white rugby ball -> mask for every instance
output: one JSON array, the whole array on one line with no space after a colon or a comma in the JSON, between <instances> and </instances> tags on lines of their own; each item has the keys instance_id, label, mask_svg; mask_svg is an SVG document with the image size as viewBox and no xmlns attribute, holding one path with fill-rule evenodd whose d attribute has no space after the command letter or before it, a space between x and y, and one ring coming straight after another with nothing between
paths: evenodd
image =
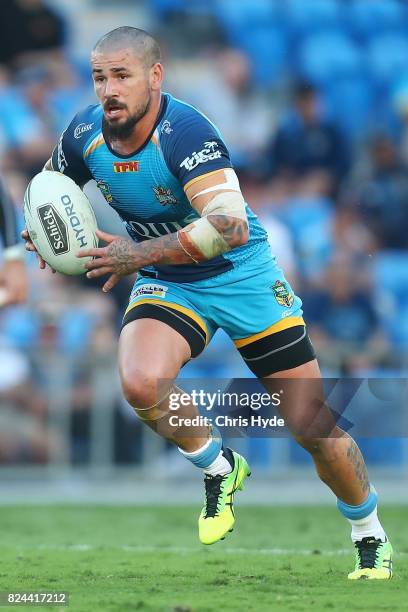
<instances>
[{"instance_id":1,"label":"white rugby ball","mask_svg":"<svg viewBox=\"0 0 408 612\"><path fill-rule=\"evenodd\" d=\"M81 189L73 180L61 173L52 171L42 171L33 178L27 188L24 199L24 215L27 229L38 252L51 268L68 275L79 275L85 273L84 265L90 258L76 258L76 253L81 249L93 248L98 246L98 239L96 235L97 224L93 209L88 199Z\"/></svg>"}]
</instances>

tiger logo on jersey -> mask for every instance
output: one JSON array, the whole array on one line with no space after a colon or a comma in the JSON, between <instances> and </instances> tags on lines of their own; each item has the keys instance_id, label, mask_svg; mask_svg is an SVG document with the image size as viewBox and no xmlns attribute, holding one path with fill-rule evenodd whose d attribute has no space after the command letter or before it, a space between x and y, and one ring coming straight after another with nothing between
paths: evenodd
<instances>
[{"instance_id":1,"label":"tiger logo on jersey","mask_svg":"<svg viewBox=\"0 0 408 612\"><path fill-rule=\"evenodd\" d=\"M153 187L153 190L157 199L162 206L176 204L178 203L178 201L170 189L162 186Z\"/></svg>"},{"instance_id":2,"label":"tiger logo on jersey","mask_svg":"<svg viewBox=\"0 0 408 612\"><path fill-rule=\"evenodd\" d=\"M271 288L272 288L275 297L279 305L289 308L293 305L294 297L293 293L288 290L286 283L281 281L277 280Z\"/></svg>"}]
</instances>

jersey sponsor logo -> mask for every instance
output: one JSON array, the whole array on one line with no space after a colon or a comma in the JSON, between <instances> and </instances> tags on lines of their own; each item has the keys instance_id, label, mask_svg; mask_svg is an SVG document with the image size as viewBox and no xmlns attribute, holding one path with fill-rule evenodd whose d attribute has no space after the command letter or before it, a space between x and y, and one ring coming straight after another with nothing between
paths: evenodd
<instances>
[{"instance_id":1,"label":"jersey sponsor logo","mask_svg":"<svg viewBox=\"0 0 408 612\"><path fill-rule=\"evenodd\" d=\"M190 171L197 167L200 164L205 163L209 161L221 158L222 152L218 149L219 145L216 141L208 141L204 143L204 148L199 152L193 152L191 157L186 158L181 162L180 167L184 167L188 171Z\"/></svg>"},{"instance_id":2,"label":"jersey sponsor logo","mask_svg":"<svg viewBox=\"0 0 408 612\"><path fill-rule=\"evenodd\" d=\"M130 301L131 301L138 297L142 296L151 295L151 296L164 298L168 289L167 286L152 284L147 284L140 286L133 290L130 297Z\"/></svg>"},{"instance_id":3,"label":"jersey sponsor logo","mask_svg":"<svg viewBox=\"0 0 408 612\"><path fill-rule=\"evenodd\" d=\"M152 223L153 222L146 223L142 223L134 221L129 221L128 224L131 229L136 236L143 239L149 239L164 236L178 231L190 223L199 218L196 213L191 213L179 222L175 221L160 222Z\"/></svg>"},{"instance_id":4,"label":"jersey sponsor logo","mask_svg":"<svg viewBox=\"0 0 408 612\"><path fill-rule=\"evenodd\" d=\"M76 139L80 139L84 133L85 133L91 130L94 124L94 123L87 124L83 123L82 123L77 126L76 127L74 131L74 138Z\"/></svg>"},{"instance_id":5,"label":"jersey sponsor logo","mask_svg":"<svg viewBox=\"0 0 408 612\"><path fill-rule=\"evenodd\" d=\"M153 188L153 190L157 199L162 206L176 204L179 202L170 189L162 186L158 186Z\"/></svg>"},{"instance_id":6,"label":"jersey sponsor logo","mask_svg":"<svg viewBox=\"0 0 408 612\"><path fill-rule=\"evenodd\" d=\"M69 242L67 226L55 208L50 204L45 204L37 209L41 224L47 237L49 244L55 256L66 253L69 251Z\"/></svg>"},{"instance_id":7,"label":"jersey sponsor logo","mask_svg":"<svg viewBox=\"0 0 408 612\"><path fill-rule=\"evenodd\" d=\"M103 180L101 179L96 182L97 186L101 192L107 202L110 204L113 202L113 198L109 185Z\"/></svg>"},{"instance_id":8,"label":"jersey sponsor logo","mask_svg":"<svg viewBox=\"0 0 408 612\"><path fill-rule=\"evenodd\" d=\"M113 164L114 172L117 173L138 172L140 168L140 162L135 160L131 160L133 161L114 162Z\"/></svg>"},{"instance_id":9,"label":"jersey sponsor logo","mask_svg":"<svg viewBox=\"0 0 408 612\"><path fill-rule=\"evenodd\" d=\"M172 129L170 121L166 120L165 120L162 125L161 128L161 133L171 134L173 131L173 127Z\"/></svg>"},{"instance_id":10,"label":"jersey sponsor logo","mask_svg":"<svg viewBox=\"0 0 408 612\"><path fill-rule=\"evenodd\" d=\"M294 300L294 296L292 292L288 289L287 284L281 281L277 280L272 287L271 287L274 293L275 298L279 305L289 308L293 305Z\"/></svg>"}]
</instances>

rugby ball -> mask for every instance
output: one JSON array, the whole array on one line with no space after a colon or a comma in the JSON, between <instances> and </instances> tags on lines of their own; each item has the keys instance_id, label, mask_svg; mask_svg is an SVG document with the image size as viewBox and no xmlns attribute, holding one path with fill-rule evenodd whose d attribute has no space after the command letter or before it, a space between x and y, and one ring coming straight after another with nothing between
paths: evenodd
<instances>
[{"instance_id":1,"label":"rugby ball","mask_svg":"<svg viewBox=\"0 0 408 612\"><path fill-rule=\"evenodd\" d=\"M90 258L77 258L76 253L81 249L98 247L98 240L96 234L97 224L93 209L88 199L81 189L73 180L61 173L52 171L43 171L32 178L27 188L24 199L24 215L27 229L38 252L48 265L55 270L68 275L79 275L85 273L84 265Z\"/></svg>"}]
</instances>

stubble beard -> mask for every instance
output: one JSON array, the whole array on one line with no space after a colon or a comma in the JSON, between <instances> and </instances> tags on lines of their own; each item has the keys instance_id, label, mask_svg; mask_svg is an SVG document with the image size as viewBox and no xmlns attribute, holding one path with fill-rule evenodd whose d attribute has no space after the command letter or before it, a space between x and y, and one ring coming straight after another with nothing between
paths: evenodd
<instances>
[{"instance_id":1,"label":"stubble beard","mask_svg":"<svg viewBox=\"0 0 408 612\"><path fill-rule=\"evenodd\" d=\"M143 107L139 109L132 115L123 123L115 122L110 122L105 118L105 126L106 134L109 140L118 141L126 140L130 138L136 125L138 124L149 111L151 104L151 93L149 92L147 101Z\"/></svg>"}]
</instances>

